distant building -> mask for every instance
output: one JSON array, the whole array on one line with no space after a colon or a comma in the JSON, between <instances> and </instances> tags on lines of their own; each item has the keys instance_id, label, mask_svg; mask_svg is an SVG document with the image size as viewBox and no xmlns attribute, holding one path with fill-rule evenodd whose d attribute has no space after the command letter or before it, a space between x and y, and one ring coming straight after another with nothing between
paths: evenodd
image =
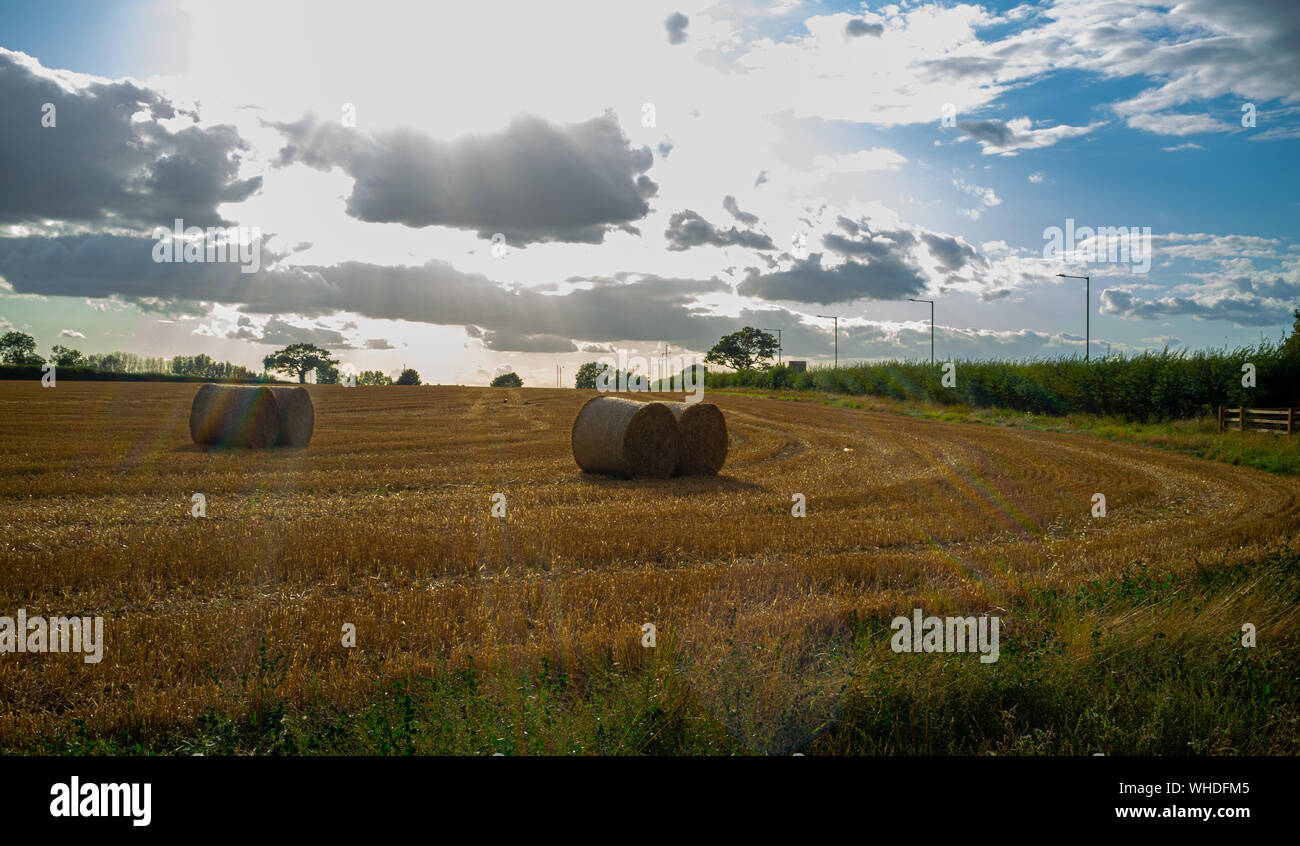
<instances>
[{"instance_id":1,"label":"distant building","mask_svg":"<svg viewBox=\"0 0 1300 846\"><path fill-rule=\"evenodd\" d=\"M807 368L807 361L803 360L788 360L787 365L795 372L805 372Z\"/></svg>"}]
</instances>

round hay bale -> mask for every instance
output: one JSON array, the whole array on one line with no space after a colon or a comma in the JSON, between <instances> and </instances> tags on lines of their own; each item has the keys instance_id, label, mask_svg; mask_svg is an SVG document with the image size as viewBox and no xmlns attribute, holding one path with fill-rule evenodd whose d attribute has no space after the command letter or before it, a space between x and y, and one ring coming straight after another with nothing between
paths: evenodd
<instances>
[{"instance_id":1,"label":"round hay bale","mask_svg":"<svg viewBox=\"0 0 1300 846\"><path fill-rule=\"evenodd\" d=\"M276 399L279 415L279 428L275 445L303 448L308 447L314 428L314 406L307 388L299 387L270 387Z\"/></svg>"},{"instance_id":2,"label":"round hay bale","mask_svg":"<svg viewBox=\"0 0 1300 846\"><path fill-rule=\"evenodd\" d=\"M275 395L267 387L252 387L210 384L200 386L192 404L190 418L190 432L194 443L257 448L271 447L279 435L279 413Z\"/></svg>"},{"instance_id":3,"label":"round hay bale","mask_svg":"<svg viewBox=\"0 0 1300 846\"><path fill-rule=\"evenodd\" d=\"M574 421L571 438L573 454L578 465L585 472L634 477L670 477L678 465L680 433L673 413L661 403L644 403L616 397L596 396L584 404Z\"/></svg>"},{"instance_id":4,"label":"round hay bale","mask_svg":"<svg viewBox=\"0 0 1300 846\"><path fill-rule=\"evenodd\" d=\"M719 408L711 403L665 402L666 406L673 412L678 422L681 434L680 457L676 475L716 475L724 465L728 449L728 437L725 417Z\"/></svg>"}]
</instances>

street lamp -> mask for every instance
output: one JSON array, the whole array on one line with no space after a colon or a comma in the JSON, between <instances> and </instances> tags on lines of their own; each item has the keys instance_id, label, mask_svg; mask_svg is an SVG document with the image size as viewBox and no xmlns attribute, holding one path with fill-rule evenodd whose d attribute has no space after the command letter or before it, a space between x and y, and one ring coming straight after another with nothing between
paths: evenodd
<instances>
[{"instance_id":1,"label":"street lamp","mask_svg":"<svg viewBox=\"0 0 1300 846\"><path fill-rule=\"evenodd\" d=\"M931 364L934 365L934 301L914 298L908 298L911 302L930 303L930 323L931 345Z\"/></svg>"},{"instance_id":2,"label":"street lamp","mask_svg":"<svg viewBox=\"0 0 1300 846\"><path fill-rule=\"evenodd\" d=\"M776 331L778 335L778 367L781 363L781 352L782 348L781 341L781 334L782 330L780 328L774 329L770 329L762 328L761 331L767 332Z\"/></svg>"},{"instance_id":3,"label":"street lamp","mask_svg":"<svg viewBox=\"0 0 1300 846\"><path fill-rule=\"evenodd\" d=\"M1085 358L1087 361L1090 357L1090 276L1080 276L1057 273L1056 277L1067 278L1084 279L1086 283L1085 290L1085 325L1086 335Z\"/></svg>"},{"instance_id":4,"label":"street lamp","mask_svg":"<svg viewBox=\"0 0 1300 846\"><path fill-rule=\"evenodd\" d=\"M838 368L838 316L817 315L817 317L824 319L832 319L835 321L834 328L835 352L835 367Z\"/></svg>"}]
</instances>

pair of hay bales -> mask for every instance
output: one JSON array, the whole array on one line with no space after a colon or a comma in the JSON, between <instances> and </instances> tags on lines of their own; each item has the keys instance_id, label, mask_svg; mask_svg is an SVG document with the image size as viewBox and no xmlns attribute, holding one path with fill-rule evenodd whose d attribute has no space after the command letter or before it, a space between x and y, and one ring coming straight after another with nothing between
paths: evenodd
<instances>
[{"instance_id":1,"label":"pair of hay bales","mask_svg":"<svg viewBox=\"0 0 1300 846\"><path fill-rule=\"evenodd\" d=\"M204 384L195 395L190 414L190 431L193 441L198 444L260 448L275 446L305 447L309 444L314 428L314 407L308 391L302 387L262 387Z\"/></svg>"},{"instance_id":2,"label":"pair of hay bales","mask_svg":"<svg viewBox=\"0 0 1300 846\"><path fill-rule=\"evenodd\" d=\"M629 477L643 476L664 478L674 475L716 475L725 462L727 451L726 419L717 406L709 403L644 402L599 395L585 403L574 422L571 439L574 458L582 471Z\"/></svg>"}]
</instances>

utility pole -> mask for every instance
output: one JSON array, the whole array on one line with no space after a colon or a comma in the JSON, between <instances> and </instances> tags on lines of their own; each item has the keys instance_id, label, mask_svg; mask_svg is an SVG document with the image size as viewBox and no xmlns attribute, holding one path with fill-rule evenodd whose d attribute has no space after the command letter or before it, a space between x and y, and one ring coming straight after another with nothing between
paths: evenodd
<instances>
[{"instance_id":1,"label":"utility pole","mask_svg":"<svg viewBox=\"0 0 1300 846\"><path fill-rule=\"evenodd\" d=\"M838 316L817 315L817 317L825 319L832 319L834 320L835 360L835 367L838 368Z\"/></svg>"},{"instance_id":2,"label":"utility pole","mask_svg":"<svg viewBox=\"0 0 1300 846\"><path fill-rule=\"evenodd\" d=\"M914 298L909 298L909 301L918 302L929 303L930 307L930 318L931 364L933 365L935 361L934 344L934 301Z\"/></svg>"},{"instance_id":3,"label":"utility pole","mask_svg":"<svg viewBox=\"0 0 1300 846\"><path fill-rule=\"evenodd\" d=\"M781 336L782 331L780 328L774 329L768 329L764 328L760 331L769 332L775 331L778 335L778 366L780 366L781 362L782 345Z\"/></svg>"},{"instance_id":4,"label":"utility pole","mask_svg":"<svg viewBox=\"0 0 1300 846\"><path fill-rule=\"evenodd\" d=\"M1084 279L1086 284L1085 287L1085 331L1086 333L1085 360L1090 359L1090 312L1091 308L1090 291L1090 276L1078 276L1059 273L1055 276L1066 278Z\"/></svg>"}]
</instances>

